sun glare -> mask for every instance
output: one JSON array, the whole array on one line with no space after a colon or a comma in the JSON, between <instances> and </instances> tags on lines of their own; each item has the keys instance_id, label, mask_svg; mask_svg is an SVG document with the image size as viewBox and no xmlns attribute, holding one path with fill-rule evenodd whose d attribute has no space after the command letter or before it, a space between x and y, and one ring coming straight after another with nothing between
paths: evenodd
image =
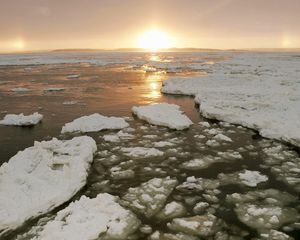
<instances>
[{"instance_id":1,"label":"sun glare","mask_svg":"<svg viewBox=\"0 0 300 240\"><path fill-rule=\"evenodd\" d=\"M156 51L160 49L169 48L173 47L172 46L172 42L171 39L168 35L168 34L157 29L152 29L142 34L138 41L138 44L140 48L147 49L152 51Z\"/></svg>"}]
</instances>

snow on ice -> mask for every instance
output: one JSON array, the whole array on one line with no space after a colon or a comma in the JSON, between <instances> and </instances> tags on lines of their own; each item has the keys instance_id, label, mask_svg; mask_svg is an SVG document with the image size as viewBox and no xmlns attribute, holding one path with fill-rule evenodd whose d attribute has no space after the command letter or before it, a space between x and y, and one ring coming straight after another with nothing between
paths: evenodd
<instances>
[{"instance_id":1,"label":"snow on ice","mask_svg":"<svg viewBox=\"0 0 300 240\"><path fill-rule=\"evenodd\" d=\"M182 130L188 128L189 128L189 126L193 124L191 120L185 115L183 113L178 105L165 103L157 103L159 104L154 104L145 106L135 107L132 108L133 113L139 118L148 122L151 124L169 127L169 128L178 130Z\"/></svg>"},{"instance_id":2,"label":"snow on ice","mask_svg":"<svg viewBox=\"0 0 300 240\"><path fill-rule=\"evenodd\" d=\"M54 220L47 223L39 234L40 235L33 240L55 240L59 239L70 240L82 240L105 239L125 239L139 227L140 222L134 214L130 211L125 209L118 204L118 197L116 197L106 193L101 193L95 198L90 198L83 196L77 201L73 202L66 208L58 212Z\"/></svg>"},{"instance_id":3,"label":"snow on ice","mask_svg":"<svg viewBox=\"0 0 300 240\"><path fill-rule=\"evenodd\" d=\"M129 124L123 119L125 118L113 117L108 117L95 113L93 114L88 116L84 116L76 119L69 123L66 123L63 127L61 131L61 133L75 132L95 132L107 129L121 129L129 126Z\"/></svg>"},{"instance_id":4,"label":"snow on ice","mask_svg":"<svg viewBox=\"0 0 300 240\"><path fill-rule=\"evenodd\" d=\"M42 120L43 116L43 115L36 112L30 115L24 115L23 113L16 115L18 114L7 114L4 118L3 120L0 120L0 124L4 125L23 126L32 126L37 124Z\"/></svg>"},{"instance_id":5,"label":"snow on ice","mask_svg":"<svg viewBox=\"0 0 300 240\"><path fill-rule=\"evenodd\" d=\"M91 138L87 136L82 136L65 141L61 141L54 138L50 141L35 142L33 146L19 152L9 160L9 162L2 165L0 169L0 230L1 234L20 226L27 220L47 212L67 201L85 185L88 171L97 147L95 141Z\"/></svg>"}]
</instances>

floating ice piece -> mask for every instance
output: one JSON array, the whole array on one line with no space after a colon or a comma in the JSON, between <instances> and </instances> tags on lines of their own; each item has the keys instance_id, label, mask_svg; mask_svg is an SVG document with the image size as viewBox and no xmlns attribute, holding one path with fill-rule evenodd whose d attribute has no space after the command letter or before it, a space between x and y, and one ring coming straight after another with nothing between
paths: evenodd
<instances>
[{"instance_id":1,"label":"floating ice piece","mask_svg":"<svg viewBox=\"0 0 300 240\"><path fill-rule=\"evenodd\" d=\"M207 237L213 235L217 230L217 219L214 215L210 214L206 214L208 215L200 215L202 216L197 215L192 217L182 218L177 218L173 219L171 223L168 224L168 226L171 230L184 233L203 237Z\"/></svg>"},{"instance_id":2,"label":"floating ice piece","mask_svg":"<svg viewBox=\"0 0 300 240\"><path fill-rule=\"evenodd\" d=\"M293 240L295 239L286 234L282 232L275 230L270 230L270 232L268 233L264 233L260 234L260 235L262 239L271 240Z\"/></svg>"},{"instance_id":3,"label":"floating ice piece","mask_svg":"<svg viewBox=\"0 0 300 240\"><path fill-rule=\"evenodd\" d=\"M147 182L143 183L138 187L133 188L129 188L127 193L123 197L124 204L128 205L132 209L139 212L147 217L150 217L156 214L164 205L164 204L176 185L177 185L177 180L171 179L168 177L166 178L156 178L152 179Z\"/></svg>"},{"instance_id":4,"label":"floating ice piece","mask_svg":"<svg viewBox=\"0 0 300 240\"><path fill-rule=\"evenodd\" d=\"M75 79L80 77L80 74L74 74L72 75L68 75L67 78L70 79Z\"/></svg>"},{"instance_id":5,"label":"floating ice piece","mask_svg":"<svg viewBox=\"0 0 300 240\"><path fill-rule=\"evenodd\" d=\"M47 223L43 228L43 229L34 240L55 240L59 239L70 240L82 240L105 239L126 239L131 234L136 231L140 224L140 222L134 214L130 211L125 209L118 204L118 198L106 193L98 194L96 198L91 199L83 195L78 201L73 202L66 208L58 212L54 220Z\"/></svg>"},{"instance_id":6,"label":"floating ice piece","mask_svg":"<svg viewBox=\"0 0 300 240\"><path fill-rule=\"evenodd\" d=\"M189 191L187 192L194 191L203 191L209 189L216 189L220 184L218 180L209 179L197 178L196 178L193 176L186 178L186 182L184 182L176 187L177 190L184 191Z\"/></svg>"},{"instance_id":7,"label":"floating ice piece","mask_svg":"<svg viewBox=\"0 0 300 240\"><path fill-rule=\"evenodd\" d=\"M268 177L265 175L264 175L257 171L243 170L245 171L228 174L224 174L222 173L218 175L218 177L221 181L221 184L243 184L249 187L255 187L258 185L257 184L268 181Z\"/></svg>"},{"instance_id":8,"label":"floating ice piece","mask_svg":"<svg viewBox=\"0 0 300 240\"><path fill-rule=\"evenodd\" d=\"M194 170L198 170L207 168L212 164L220 161L220 157L207 156L203 156L203 157L190 160L185 162L181 164L181 166L183 169Z\"/></svg>"},{"instance_id":9,"label":"floating ice piece","mask_svg":"<svg viewBox=\"0 0 300 240\"><path fill-rule=\"evenodd\" d=\"M107 129L121 129L129 126L129 125L123 118L113 117L107 117L96 113L93 114L88 116L84 116L76 119L69 123L66 123L63 127L60 133L77 132L95 132Z\"/></svg>"},{"instance_id":10,"label":"floating ice piece","mask_svg":"<svg viewBox=\"0 0 300 240\"><path fill-rule=\"evenodd\" d=\"M18 115L16 114L7 114L4 118L3 120L0 120L0 124L5 125L24 126L32 126L37 124L42 120L43 116L43 115L37 112L34 113L30 115L25 115L22 113Z\"/></svg>"},{"instance_id":11,"label":"floating ice piece","mask_svg":"<svg viewBox=\"0 0 300 240\"><path fill-rule=\"evenodd\" d=\"M213 138L218 141L232 142L232 139L220 133L216 135L213 137Z\"/></svg>"},{"instance_id":12,"label":"floating ice piece","mask_svg":"<svg viewBox=\"0 0 300 240\"><path fill-rule=\"evenodd\" d=\"M31 89L20 87L15 88L11 89L13 92L27 92L31 91Z\"/></svg>"},{"instance_id":13,"label":"floating ice piece","mask_svg":"<svg viewBox=\"0 0 300 240\"><path fill-rule=\"evenodd\" d=\"M46 92L52 92L63 91L66 89L64 88L57 88L53 87L55 88L48 88L43 90Z\"/></svg>"},{"instance_id":14,"label":"floating ice piece","mask_svg":"<svg viewBox=\"0 0 300 240\"><path fill-rule=\"evenodd\" d=\"M154 147L162 148L165 147L169 147L174 146L174 143L166 141L158 141L160 142L155 142L154 145Z\"/></svg>"},{"instance_id":15,"label":"floating ice piece","mask_svg":"<svg viewBox=\"0 0 300 240\"><path fill-rule=\"evenodd\" d=\"M174 201L169 203L155 216L158 217L160 219L171 219L176 217L180 217L184 215L186 212L186 210L184 206L180 203Z\"/></svg>"},{"instance_id":16,"label":"floating ice piece","mask_svg":"<svg viewBox=\"0 0 300 240\"><path fill-rule=\"evenodd\" d=\"M81 136L65 141L61 141L54 138L50 141L35 142L33 146L19 152L9 160L9 162L2 165L0 169L0 230L1 234L18 227L27 220L47 212L67 201L79 190L85 185L88 172L91 163L93 159L93 154L96 150L96 143L91 137L85 136Z\"/></svg>"},{"instance_id":17,"label":"floating ice piece","mask_svg":"<svg viewBox=\"0 0 300 240\"><path fill-rule=\"evenodd\" d=\"M142 158L157 157L165 155L163 154L165 153L155 148L136 147L132 147L124 148L126 147L122 148L121 147L121 151L127 156L137 158Z\"/></svg>"},{"instance_id":18,"label":"floating ice piece","mask_svg":"<svg viewBox=\"0 0 300 240\"><path fill-rule=\"evenodd\" d=\"M193 124L191 120L185 115L183 113L178 105L165 103L157 103L159 104L154 104L145 106L135 107L132 108L133 113L139 118L148 122L151 124L169 127L169 128L178 130L182 130L188 128L189 128L189 126Z\"/></svg>"},{"instance_id":19,"label":"floating ice piece","mask_svg":"<svg viewBox=\"0 0 300 240\"><path fill-rule=\"evenodd\" d=\"M268 177L264 175L263 176L260 172L256 171L245 170L244 172L240 173L239 172L239 177L245 185L252 187L258 186L257 185L258 183L265 182L268 180Z\"/></svg>"},{"instance_id":20,"label":"floating ice piece","mask_svg":"<svg viewBox=\"0 0 300 240\"><path fill-rule=\"evenodd\" d=\"M297 198L285 192L281 192L277 190L271 189L264 190L252 191L245 194L241 194L235 193L227 196L226 200L235 204L235 211L239 219L245 224L252 228L256 229L260 232L264 232L271 229L276 229L285 224L292 223L298 221L300 217L295 208L289 207L290 203L297 202Z\"/></svg>"},{"instance_id":21,"label":"floating ice piece","mask_svg":"<svg viewBox=\"0 0 300 240\"><path fill-rule=\"evenodd\" d=\"M72 101L65 101L61 104L66 105L74 105L78 103L78 101L74 100Z\"/></svg>"}]
</instances>

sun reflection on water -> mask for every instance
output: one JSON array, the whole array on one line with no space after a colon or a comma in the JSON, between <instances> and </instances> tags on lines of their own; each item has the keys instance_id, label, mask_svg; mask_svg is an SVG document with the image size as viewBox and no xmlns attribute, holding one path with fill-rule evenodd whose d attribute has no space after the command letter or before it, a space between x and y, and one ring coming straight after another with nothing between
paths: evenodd
<instances>
[{"instance_id":1,"label":"sun reflection on water","mask_svg":"<svg viewBox=\"0 0 300 240\"><path fill-rule=\"evenodd\" d=\"M157 73L146 73L145 80L145 82L147 86L147 92L144 96L148 98L153 100L157 99L161 97L161 93L160 90L162 82L166 77L164 73L160 72L155 72Z\"/></svg>"}]
</instances>

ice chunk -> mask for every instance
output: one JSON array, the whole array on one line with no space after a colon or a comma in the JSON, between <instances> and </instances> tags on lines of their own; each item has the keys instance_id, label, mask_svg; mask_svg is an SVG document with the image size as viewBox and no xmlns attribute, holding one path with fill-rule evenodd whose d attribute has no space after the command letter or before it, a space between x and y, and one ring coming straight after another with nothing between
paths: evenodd
<instances>
[{"instance_id":1,"label":"ice chunk","mask_svg":"<svg viewBox=\"0 0 300 240\"><path fill-rule=\"evenodd\" d=\"M80 75L78 74L74 74L72 75L68 75L67 78L70 79L75 79L80 77Z\"/></svg>"},{"instance_id":2,"label":"ice chunk","mask_svg":"<svg viewBox=\"0 0 300 240\"><path fill-rule=\"evenodd\" d=\"M123 147L125 148L121 148L121 151L127 156L137 158L142 158L157 157L165 155L163 154L165 153L155 148L136 147L127 147L129 148Z\"/></svg>"},{"instance_id":3,"label":"ice chunk","mask_svg":"<svg viewBox=\"0 0 300 240\"><path fill-rule=\"evenodd\" d=\"M0 120L0 124L5 125L24 126L32 126L37 124L42 120L43 116L43 115L37 112L34 113L30 115L25 115L22 113L18 115L16 114L7 114L4 118L3 120Z\"/></svg>"},{"instance_id":4,"label":"ice chunk","mask_svg":"<svg viewBox=\"0 0 300 240\"><path fill-rule=\"evenodd\" d=\"M31 89L20 87L15 88L11 89L13 92L27 92L31 91Z\"/></svg>"},{"instance_id":5,"label":"ice chunk","mask_svg":"<svg viewBox=\"0 0 300 240\"><path fill-rule=\"evenodd\" d=\"M96 143L91 137L85 136L80 137L76 137L71 140L61 141L54 138L50 141L35 142L33 146L19 152L9 160L9 162L2 165L0 169L0 232L4 233L9 230L17 228L27 220L47 212L67 201L79 190L85 185L88 172L91 163L93 159L93 154L96 150Z\"/></svg>"},{"instance_id":6,"label":"ice chunk","mask_svg":"<svg viewBox=\"0 0 300 240\"><path fill-rule=\"evenodd\" d=\"M171 179L168 177L166 178L156 178L152 179L147 182L143 183L139 186L134 188L129 188L127 193L122 198L125 204L127 205L135 211L139 212L147 217L150 217L156 214L164 205L169 195L170 195L177 183L177 180Z\"/></svg>"},{"instance_id":7,"label":"ice chunk","mask_svg":"<svg viewBox=\"0 0 300 240\"><path fill-rule=\"evenodd\" d=\"M93 114L88 116L84 116L76 119L69 123L66 123L63 127L60 133L77 132L95 132L107 129L121 129L129 126L129 125L123 118L113 117L107 117L96 113Z\"/></svg>"},{"instance_id":8,"label":"ice chunk","mask_svg":"<svg viewBox=\"0 0 300 240\"><path fill-rule=\"evenodd\" d=\"M70 240L82 240L105 239L126 239L131 234L136 231L140 224L140 222L134 214L130 211L125 209L118 204L118 198L106 193L98 194L96 198L91 199L83 195L79 200L72 203L64 209L58 212L54 220L51 221L46 224L43 229L34 240L55 240L59 239Z\"/></svg>"},{"instance_id":9,"label":"ice chunk","mask_svg":"<svg viewBox=\"0 0 300 240\"><path fill-rule=\"evenodd\" d=\"M258 186L257 185L258 183L265 182L268 180L268 177L264 175L260 174L261 173L257 171L253 171L245 170L244 172L240 173L239 172L239 177L245 185L252 187Z\"/></svg>"},{"instance_id":10,"label":"ice chunk","mask_svg":"<svg viewBox=\"0 0 300 240\"><path fill-rule=\"evenodd\" d=\"M224 135L219 133L220 134L215 135L213 138L218 141L232 142L232 139Z\"/></svg>"},{"instance_id":11,"label":"ice chunk","mask_svg":"<svg viewBox=\"0 0 300 240\"><path fill-rule=\"evenodd\" d=\"M168 224L168 226L171 230L181 232L188 234L195 235L203 237L207 237L213 235L217 230L217 219L214 215L208 214L206 215L200 215L202 216L197 215L192 217L182 218L177 218L173 219L171 223Z\"/></svg>"},{"instance_id":12,"label":"ice chunk","mask_svg":"<svg viewBox=\"0 0 300 240\"><path fill-rule=\"evenodd\" d=\"M173 104L163 103L157 103L159 104L154 104L145 106L135 107L132 108L133 113L139 118L148 122L151 124L169 127L169 128L178 130L182 130L187 128L191 125L193 124L191 120L185 115L184 115L179 106Z\"/></svg>"},{"instance_id":13,"label":"ice chunk","mask_svg":"<svg viewBox=\"0 0 300 240\"><path fill-rule=\"evenodd\" d=\"M177 190L190 192L193 191L203 191L209 189L214 189L218 187L219 187L220 184L218 180L210 179L196 178L192 176L193 177L188 177L186 180L186 182L184 182L176 187Z\"/></svg>"},{"instance_id":14,"label":"ice chunk","mask_svg":"<svg viewBox=\"0 0 300 240\"><path fill-rule=\"evenodd\" d=\"M255 187L258 185L257 184L268 181L268 177L264 175L257 171L245 170L243 171L230 174L224 174L222 173L218 175L218 177L221 181L221 184L228 184L228 183L232 184L236 184L238 183L243 184L249 187Z\"/></svg>"},{"instance_id":15,"label":"ice chunk","mask_svg":"<svg viewBox=\"0 0 300 240\"><path fill-rule=\"evenodd\" d=\"M184 215L186 212L186 210L184 206L180 203L174 201L169 203L155 216L158 217L160 219L171 219L176 217L180 217Z\"/></svg>"},{"instance_id":16,"label":"ice chunk","mask_svg":"<svg viewBox=\"0 0 300 240\"><path fill-rule=\"evenodd\" d=\"M241 194L235 193L227 196L226 200L235 204L235 211L238 217L242 222L250 227L255 229L261 232L265 232L271 229L276 229L280 227L285 224L297 222L300 218L300 217L296 209L290 207L290 203L297 202L297 198L285 192L281 192L277 190L271 189L264 190L252 191L245 194Z\"/></svg>"}]
</instances>

